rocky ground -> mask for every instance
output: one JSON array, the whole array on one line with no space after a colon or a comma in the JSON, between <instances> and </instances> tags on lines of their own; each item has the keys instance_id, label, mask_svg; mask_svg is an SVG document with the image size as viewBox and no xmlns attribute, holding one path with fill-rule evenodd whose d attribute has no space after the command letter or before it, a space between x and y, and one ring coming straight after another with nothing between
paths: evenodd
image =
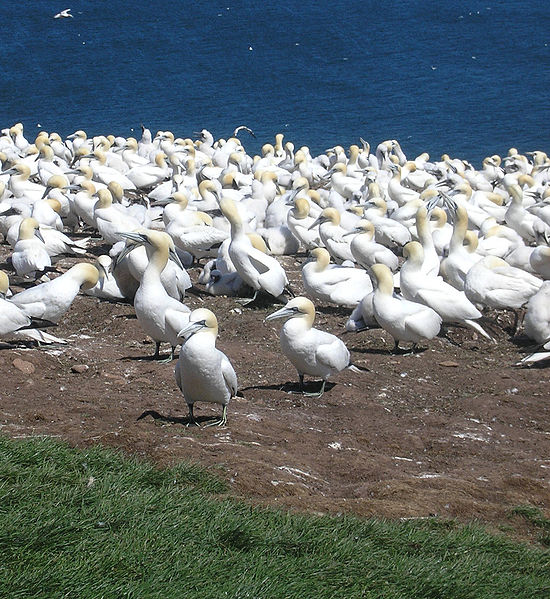
<instances>
[{"instance_id":1,"label":"rocky ground","mask_svg":"<svg viewBox=\"0 0 550 599\"><path fill-rule=\"evenodd\" d=\"M279 351L279 321L264 323L264 319L275 307L243 308L234 298L189 295L189 307L207 306L216 313L220 326L219 345L235 366L243 396L229 404L227 428L186 428L187 408L174 380L174 364L151 361L154 345L142 332L131 305L102 302L80 295L53 334L67 338L68 345L37 348L33 344L0 347L0 375L3 380L0 407L0 432L15 437L49 434L81 447L100 442L164 465L187 459L208 466L229 482L234 495L259 503L315 512L353 512L361 515L405 518L437 516L488 522L525 537L530 531L509 515L512 508L526 503L550 510L548 477L550 472L550 369L540 366L522 370L513 366L524 350L521 339L511 340L511 317L495 313L498 344L491 344L469 331L456 329L449 333L454 343L439 338L424 344L424 351L411 355L391 355L392 339L381 330L342 335L356 363L370 370L362 374L346 371L336 376L321 399L297 395L297 374ZM316 326L341 335L350 310L319 305ZM299 256L282 259L295 288L300 292ZM196 404L196 415L203 420L219 415L218 405ZM200 269L190 269L195 282ZM59 265L68 267L73 261L65 259Z\"/></svg>"}]
</instances>

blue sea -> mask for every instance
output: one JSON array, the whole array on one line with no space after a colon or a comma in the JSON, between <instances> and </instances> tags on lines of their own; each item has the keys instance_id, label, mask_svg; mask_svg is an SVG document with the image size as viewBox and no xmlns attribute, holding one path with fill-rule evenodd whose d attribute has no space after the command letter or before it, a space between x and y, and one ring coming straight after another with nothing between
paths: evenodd
<instances>
[{"instance_id":1,"label":"blue sea","mask_svg":"<svg viewBox=\"0 0 550 599\"><path fill-rule=\"evenodd\" d=\"M257 140L241 132L246 151L253 153L280 131L297 146L308 145L314 154L336 144L348 146L363 137L374 146L388 138L398 139L408 156L427 151L436 159L444 152L479 164L485 155L506 153L509 148L550 150L550 1L538 0L529 2L504 0L467 1L294 1L254 2L240 0L182 1L66 0L70 2L2 2L0 128L22 121L30 139L42 128L65 136L81 128L89 134L139 135L142 122L154 132L167 129L184 138L206 127L217 138L230 136L236 126L244 124L256 131ZM53 19L54 14L70 6L74 18Z\"/></svg>"}]
</instances>

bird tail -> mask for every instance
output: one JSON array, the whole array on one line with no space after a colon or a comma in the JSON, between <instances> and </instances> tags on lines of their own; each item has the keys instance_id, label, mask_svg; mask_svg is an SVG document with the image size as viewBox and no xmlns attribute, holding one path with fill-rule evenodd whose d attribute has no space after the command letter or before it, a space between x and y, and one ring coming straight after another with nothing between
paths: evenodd
<instances>
[{"instance_id":1,"label":"bird tail","mask_svg":"<svg viewBox=\"0 0 550 599\"><path fill-rule=\"evenodd\" d=\"M496 343L496 340L492 337L476 322L472 320L466 319L463 321L471 328L475 330L481 334L483 336L489 340L494 343Z\"/></svg>"},{"instance_id":2,"label":"bird tail","mask_svg":"<svg viewBox=\"0 0 550 599\"><path fill-rule=\"evenodd\" d=\"M38 329L34 329L25 329L19 330L13 333L15 335L19 337L24 337L32 339L40 343L47 344L65 344L68 342L66 340L55 336Z\"/></svg>"}]
</instances>

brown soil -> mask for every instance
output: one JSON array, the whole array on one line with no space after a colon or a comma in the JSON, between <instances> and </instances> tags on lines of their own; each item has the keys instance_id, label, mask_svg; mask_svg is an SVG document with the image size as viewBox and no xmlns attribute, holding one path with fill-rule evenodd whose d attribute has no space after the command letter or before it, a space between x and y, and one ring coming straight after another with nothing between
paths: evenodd
<instances>
[{"instance_id":1,"label":"brown soil","mask_svg":"<svg viewBox=\"0 0 550 599\"><path fill-rule=\"evenodd\" d=\"M498 314L498 344L490 344L469 331L455 329L449 334L457 344L439 338L424 345L425 351L413 355L391 356L392 339L381 330L343 336L355 362L371 370L360 374L346 370L335 377L321 398L296 395L297 374L279 351L278 332L282 322L263 323L273 306L245 309L234 298L215 298L205 295L188 297L189 307L208 306L216 313L220 326L218 345L232 359L244 396L229 405L227 428L186 428L187 407L174 381L174 364L151 361L154 345L144 336L131 305L106 303L80 295L53 333L69 339L67 346L37 348L32 344L0 348L0 371L3 389L0 407L0 432L15 437L49 434L81 447L100 442L165 465L188 459L213 468L230 484L234 495L256 502L315 512L354 512L361 515L406 518L436 515L464 520L479 519L528 538L531 532L509 514L512 507L529 503L548 511L550 500L548 477L550 470L550 370L543 367L520 369L512 367L522 352L510 335L511 318ZM351 310L318 305L316 327L340 334ZM300 291L299 256L282 259L294 288ZM196 414L201 420L219 415L218 405L196 404ZM191 269L195 281L200 270Z\"/></svg>"}]
</instances>

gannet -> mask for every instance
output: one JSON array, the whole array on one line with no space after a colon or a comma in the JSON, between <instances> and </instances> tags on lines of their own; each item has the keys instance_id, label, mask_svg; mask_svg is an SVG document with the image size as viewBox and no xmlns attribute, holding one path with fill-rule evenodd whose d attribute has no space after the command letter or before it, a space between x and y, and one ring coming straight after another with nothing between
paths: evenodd
<instances>
[{"instance_id":1,"label":"gannet","mask_svg":"<svg viewBox=\"0 0 550 599\"><path fill-rule=\"evenodd\" d=\"M322 378L322 384L319 392L315 395L320 397L324 392L326 382L330 376L348 368L357 371L357 367L351 364L349 351L341 340L333 334L313 328L315 316L315 308L312 301L304 297L296 297L289 301L286 306L266 317L266 321L281 318L289 319L284 323L280 333L280 341L283 354L288 358L298 371L300 390L303 394L303 385L304 375Z\"/></svg>"},{"instance_id":2,"label":"gannet","mask_svg":"<svg viewBox=\"0 0 550 599\"><path fill-rule=\"evenodd\" d=\"M476 304L487 307L516 310L524 306L543 284L542 280L520 269L510 266L503 260L494 256L487 256L471 267L466 276L464 290L468 298ZM518 312L515 312L516 316L514 328L517 329L519 320Z\"/></svg>"},{"instance_id":3,"label":"gannet","mask_svg":"<svg viewBox=\"0 0 550 599\"><path fill-rule=\"evenodd\" d=\"M61 275L52 280L24 290L14 295L10 300L19 307L29 316L57 323L70 307L80 289L89 289L97 284L99 277L99 271L95 266L89 263L82 262L75 265Z\"/></svg>"},{"instance_id":4,"label":"gannet","mask_svg":"<svg viewBox=\"0 0 550 599\"><path fill-rule=\"evenodd\" d=\"M526 336L538 343L546 343L550 338L550 281L545 281L534 295L529 299L524 320L524 331Z\"/></svg>"},{"instance_id":5,"label":"gannet","mask_svg":"<svg viewBox=\"0 0 550 599\"><path fill-rule=\"evenodd\" d=\"M140 284L134 298L134 308L139 322L143 329L156 343L154 359L159 359L160 343L165 341L170 343L172 349L170 359L174 358L175 349L179 342L178 334L188 322L190 310L187 306L169 295L163 285L161 279L161 274L170 258L183 269L175 250L172 239L164 232L148 230L140 233L122 233L123 237L138 244L144 244L147 251L149 262L142 276ZM127 250L131 252L131 243ZM120 256L125 256L126 249Z\"/></svg>"},{"instance_id":6,"label":"gannet","mask_svg":"<svg viewBox=\"0 0 550 599\"><path fill-rule=\"evenodd\" d=\"M244 232L242 220L233 201L224 197L220 201L220 208L225 217L229 220L231 227L231 241L229 245L229 255L236 270L243 280L247 284L254 290L253 302L261 290L276 298L280 298L289 284L284 270L275 258L267 255L255 248Z\"/></svg>"},{"instance_id":7,"label":"gannet","mask_svg":"<svg viewBox=\"0 0 550 599\"><path fill-rule=\"evenodd\" d=\"M19 225L19 230L18 241L16 242L12 256L12 263L15 270L19 276L30 277L35 273L44 271L46 268L51 266L51 259L47 251L46 247L39 231L39 222L32 218L24 218Z\"/></svg>"},{"instance_id":8,"label":"gannet","mask_svg":"<svg viewBox=\"0 0 550 599\"><path fill-rule=\"evenodd\" d=\"M350 243L350 249L356 263L366 269L376 263L383 263L394 272L398 269L398 258L390 249L374 241L375 231L374 225L368 220L362 219L352 232L345 234L348 235L355 234Z\"/></svg>"},{"instance_id":9,"label":"gannet","mask_svg":"<svg viewBox=\"0 0 550 599\"><path fill-rule=\"evenodd\" d=\"M458 205L454 215L453 233L449 245L449 251L447 256L441 261L440 268L440 272L446 282L452 285L459 290L464 290L464 282L467 273L472 266L482 258L482 256L468 250L464 245L464 241L467 233L468 219L467 213L465 207Z\"/></svg>"},{"instance_id":10,"label":"gannet","mask_svg":"<svg viewBox=\"0 0 550 599\"><path fill-rule=\"evenodd\" d=\"M6 295L9 289L9 279L7 275L4 271L0 271L0 337L6 335L11 334L17 337L26 337L37 341L40 343L66 343L63 339L56 337L37 328L30 328L33 326L43 326L45 323L52 324L40 319L40 322L30 316L10 300L6 299Z\"/></svg>"},{"instance_id":11,"label":"gannet","mask_svg":"<svg viewBox=\"0 0 550 599\"><path fill-rule=\"evenodd\" d=\"M337 209L329 207L324 209L314 223L310 225L309 229L313 229L319 224L319 235L325 247L333 258L341 263L346 260L354 261L350 246L351 240L345 238L347 231L340 226L341 217Z\"/></svg>"},{"instance_id":12,"label":"gannet","mask_svg":"<svg viewBox=\"0 0 550 599\"><path fill-rule=\"evenodd\" d=\"M322 242L320 238L318 230L314 228L312 231L311 227L317 218L310 215L310 205L308 200L303 197L296 197L293 201L294 207L287 213L287 225L290 231L302 246L307 250L322 246Z\"/></svg>"},{"instance_id":13,"label":"gannet","mask_svg":"<svg viewBox=\"0 0 550 599\"><path fill-rule=\"evenodd\" d=\"M84 290L84 294L114 302L126 300L126 297L120 288L118 282L113 274L114 264L112 258L105 254L97 257L95 266L98 268L99 276L99 280L95 286Z\"/></svg>"},{"instance_id":14,"label":"gannet","mask_svg":"<svg viewBox=\"0 0 550 599\"><path fill-rule=\"evenodd\" d=\"M375 319L383 329L392 335L395 344L394 351L398 350L400 341L413 342L413 350L422 339L432 339L439 333L442 322L442 317L429 306L394 295L393 277L389 268L383 264L376 264L371 267L374 290L372 300L372 308Z\"/></svg>"},{"instance_id":15,"label":"gannet","mask_svg":"<svg viewBox=\"0 0 550 599\"><path fill-rule=\"evenodd\" d=\"M354 309L346 322L345 326L346 332L360 332L364 330L375 328L379 328L380 326L374 315L373 304L374 290L365 295Z\"/></svg>"},{"instance_id":16,"label":"gannet","mask_svg":"<svg viewBox=\"0 0 550 599\"><path fill-rule=\"evenodd\" d=\"M441 276L428 275L422 270L423 254L421 243L413 241L406 245L403 253L406 259L400 270L400 287L404 297L409 300L418 302L430 307L440 315L444 323L455 324L463 324L475 330L488 339L493 340L475 320L481 318L482 314L464 293L444 281Z\"/></svg>"},{"instance_id":17,"label":"gannet","mask_svg":"<svg viewBox=\"0 0 550 599\"><path fill-rule=\"evenodd\" d=\"M68 18L73 18L73 16L70 12L72 8L67 8L54 15L53 19Z\"/></svg>"},{"instance_id":18,"label":"gannet","mask_svg":"<svg viewBox=\"0 0 550 599\"><path fill-rule=\"evenodd\" d=\"M209 425L225 426L227 419L227 406L232 398L236 396L238 386L236 373L227 356L215 347L218 331L218 325L216 317L210 310L202 308L191 311L188 324L179 331L178 338L183 342L175 369L175 376L177 384L181 391L188 406L190 424L197 424L193 413L194 403L203 401L222 405L222 415L220 420Z\"/></svg>"},{"instance_id":19,"label":"gannet","mask_svg":"<svg viewBox=\"0 0 550 599\"><path fill-rule=\"evenodd\" d=\"M333 303L340 306L355 307L367 293L373 290L370 278L365 270L348 266L330 265L330 256L327 250L323 248L316 248L310 252L313 260L305 263L302 268L301 273L302 279L306 293L315 300Z\"/></svg>"}]
</instances>

